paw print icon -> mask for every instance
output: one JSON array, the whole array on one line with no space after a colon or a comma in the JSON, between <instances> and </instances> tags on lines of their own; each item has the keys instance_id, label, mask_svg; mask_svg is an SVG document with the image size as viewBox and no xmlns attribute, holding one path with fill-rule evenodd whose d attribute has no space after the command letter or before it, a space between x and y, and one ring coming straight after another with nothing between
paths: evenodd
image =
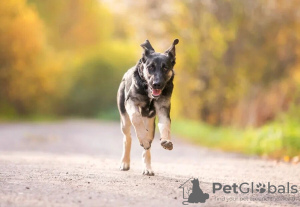
<instances>
[{"instance_id":1,"label":"paw print icon","mask_svg":"<svg viewBox=\"0 0 300 207\"><path fill-rule=\"evenodd\" d=\"M260 193L264 193L266 191L266 187L265 184L262 184L260 183L255 186L257 187L256 191Z\"/></svg>"}]
</instances>

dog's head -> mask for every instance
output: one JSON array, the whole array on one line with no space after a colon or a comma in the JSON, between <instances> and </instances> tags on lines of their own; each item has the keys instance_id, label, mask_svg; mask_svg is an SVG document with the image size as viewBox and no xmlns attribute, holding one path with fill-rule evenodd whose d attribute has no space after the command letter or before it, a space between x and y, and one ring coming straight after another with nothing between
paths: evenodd
<instances>
[{"instance_id":1,"label":"dog's head","mask_svg":"<svg viewBox=\"0 0 300 207\"><path fill-rule=\"evenodd\" d=\"M157 98L161 95L162 91L170 79L173 77L174 73L173 68L175 64L176 56L175 49L175 45L177 45L179 41L178 39L174 39L172 46L163 53L157 53L153 48L147 39L141 46L144 50L142 58L142 66L141 68L143 76L147 83L150 91L153 98Z\"/></svg>"}]
</instances>

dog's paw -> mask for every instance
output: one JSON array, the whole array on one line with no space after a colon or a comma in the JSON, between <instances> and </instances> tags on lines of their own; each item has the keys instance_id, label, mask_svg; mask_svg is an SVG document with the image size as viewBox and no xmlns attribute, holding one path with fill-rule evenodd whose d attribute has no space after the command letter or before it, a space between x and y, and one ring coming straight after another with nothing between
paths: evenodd
<instances>
[{"instance_id":1,"label":"dog's paw","mask_svg":"<svg viewBox=\"0 0 300 207\"><path fill-rule=\"evenodd\" d=\"M143 171L143 175L152 176L154 176L154 173L152 169L144 169Z\"/></svg>"},{"instance_id":2,"label":"dog's paw","mask_svg":"<svg viewBox=\"0 0 300 207\"><path fill-rule=\"evenodd\" d=\"M118 168L122 171L128 171L130 168L130 164L125 162L121 162L120 168Z\"/></svg>"},{"instance_id":3,"label":"dog's paw","mask_svg":"<svg viewBox=\"0 0 300 207\"><path fill-rule=\"evenodd\" d=\"M164 149L171 150L173 149L173 143L171 141L167 140L161 139L161 145Z\"/></svg>"},{"instance_id":4,"label":"dog's paw","mask_svg":"<svg viewBox=\"0 0 300 207\"><path fill-rule=\"evenodd\" d=\"M140 145L146 150L147 150L151 148L151 145L152 141L145 140L141 140Z\"/></svg>"}]
</instances>

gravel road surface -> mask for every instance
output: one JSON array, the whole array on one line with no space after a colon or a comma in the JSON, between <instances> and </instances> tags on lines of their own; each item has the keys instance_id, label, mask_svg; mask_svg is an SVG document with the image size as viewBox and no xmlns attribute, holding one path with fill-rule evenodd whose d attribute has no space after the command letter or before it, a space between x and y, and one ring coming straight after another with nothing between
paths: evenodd
<instances>
[{"instance_id":1,"label":"gravel road surface","mask_svg":"<svg viewBox=\"0 0 300 207\"><path fill-rule=\"evenodd\" d=\"M159 143L159 135L157 134L152 144L152 167L156 176L142 176L142 150L134 134L133 137L131 159L131 169L125 172L119 170L119 164L122 151L122 137L118 123L89 120L67 120L58 122L42 123L0 123L0 207L9 206L27 207L42 206L129 206L157 207L166 206L183 206L182 202L187 200L187 192L192 185L190 181L194 178L198 178L202 192L210 194L205 203L185 203L191 206L300 206L300 193L291 193L291 186L296 185L297 190L300 191L300 165L273 161L231 153L227 153L195 146L175 137L173 139L174 149L170 151L164 150ZM227 194L221 189L213 193L213 183L219 183L223 186L246 183L235 193L227 187ZM268 182L278 188L285 188L285 193L268 193ZM267 191L262 193L256 192L256 186L260 182ZM241 193L240 190L246 192L252 181L254 185L254 193ZM185 192L185 200L183 196L183 189L179 187L191 178L184 186ZM274 187L270 187L271 191L274 191ZM216 189L219 184L215 184Z\"/></svg>"}]
</instances>

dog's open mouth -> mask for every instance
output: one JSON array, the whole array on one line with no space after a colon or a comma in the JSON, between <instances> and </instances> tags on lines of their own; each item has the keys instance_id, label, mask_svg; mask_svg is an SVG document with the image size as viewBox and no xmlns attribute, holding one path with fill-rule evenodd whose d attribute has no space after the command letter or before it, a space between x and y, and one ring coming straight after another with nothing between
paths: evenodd
<instances>
[{"instance_id":1,"label":"dog's open mouth","mask_svg":"<svg viewBox=\"0 0 300 207\"><path fill-rule=\"evenodd\" d=\"M152 89L152 95L153 97L157 97L161 95L162 90L160 89Z\"/></svg>"}]
</instances>

